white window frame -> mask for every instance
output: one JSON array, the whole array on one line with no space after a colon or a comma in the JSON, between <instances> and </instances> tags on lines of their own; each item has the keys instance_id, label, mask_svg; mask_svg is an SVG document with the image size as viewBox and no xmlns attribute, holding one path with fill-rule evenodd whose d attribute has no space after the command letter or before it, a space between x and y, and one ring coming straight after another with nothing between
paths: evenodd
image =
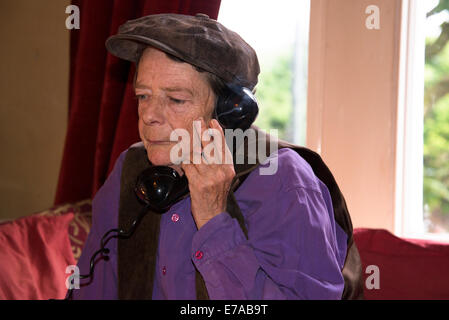
<instances>
[{"instance_id":1,"label":"white window frame","mask_svg":"<svg viewBox=\"0 0 449 320\"><path fill-rule=\"evenodd\" d=\"M397 123L395 206L395 233L399 236L409 238L417 238L444 241L449 241L449 234L433 234L425 232L423 214L423 165L424 99L425 36L425 29L426 13L424 9L424 0L402 0L402 7L400 54Z\"/></svg>"}]
</instances>

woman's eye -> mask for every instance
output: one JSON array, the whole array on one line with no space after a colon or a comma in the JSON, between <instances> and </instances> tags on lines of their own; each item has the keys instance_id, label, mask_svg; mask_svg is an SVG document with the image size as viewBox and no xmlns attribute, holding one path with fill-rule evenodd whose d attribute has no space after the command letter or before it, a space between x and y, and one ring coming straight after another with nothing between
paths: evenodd
<instances>
[{"instance_id":1,"label":"woman's eye","mask_svg":"<svg viewBox=\"0 0 449 320\"><path fill-rule=\"evenodd\" d=\"M138 101L146 100L148 97L148 95L142 94L136 94L135 96Z\"/></svg>"},{"instance_id":2,"label":"woman's eye","mask_svg":"<svg viewBox=\"0 0 449 320\"><path fill-rule=\"evenodd\" d=\"M181 104L185 103L185 100L178 99L170 97L170 101L176 104Z\"/></svg>"}]
</instances>

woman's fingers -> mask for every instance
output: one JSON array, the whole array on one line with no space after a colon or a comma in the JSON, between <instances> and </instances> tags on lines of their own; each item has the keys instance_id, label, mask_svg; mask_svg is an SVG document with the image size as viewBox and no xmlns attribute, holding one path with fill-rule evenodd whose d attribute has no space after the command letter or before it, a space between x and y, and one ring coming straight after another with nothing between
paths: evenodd
<instances>
[{"instance_id":1,"label":"woman's fingers","mask_svg":"<svg viewBox=\"0 0 449 320\"><path fill-rule=\"evenodd\" d=\"M225 136L222 128L219 123L216 119L212 119L211 123L211 127L216 130L217 133L216 136L219 136L219 140L214 138L214 143L219 153L219 159L221 159L221 164L233 164L232 155L232 154L227 145L226 142Z\"/></svg>"},{"instance_id":2,"label":"woman's fingers","mask_svg":"<svg viewBox=\"0 0 449 320\"><path fill-rule=\"evenodd\" d=\"M204 125L202 123L202 118L198 119L200 120L195 120L193 124L192 151L192 156L191 160L193 164L200 164L202 160L201 157L203 147L202 146L202 137L204 129Z\"/></svg>"},{"instance_id":3,"label":"woman's fingers","mask_svg":"<svg viewBox=\"0 0 449 320\"><path fill-rule=\"evenodd\" d=\"M189 187L191 199L191 207L193 216L199 229L206 222L216 215L226 210L226 202L231 183L235 175L231 156L231 162L226 163L223 156L230 152L226 145L223 132L219 124L216 120L211 120L209 129L204 120L201 118L194 122L192 136L192 150L190 154L191 160L189 164L182 164L182 167L189 181ZM199 161L195 161L200 157Z\"/></svg>"},{"instance_id":4,"label":"woman's fingers","mask_svg":"<svg viewBox=\"0 0 449 320\"><path fill-rule=\"evenodd\" d=\"M215 170L219 169L217 165L233 165L232 154L227 146L223 130L217 120L213 119L210 121L209 128L203 118L194 121L191 141L190 162L189 164L194 166L199 171L209 170L209 165Z\"/></svg>"}]
</instances>

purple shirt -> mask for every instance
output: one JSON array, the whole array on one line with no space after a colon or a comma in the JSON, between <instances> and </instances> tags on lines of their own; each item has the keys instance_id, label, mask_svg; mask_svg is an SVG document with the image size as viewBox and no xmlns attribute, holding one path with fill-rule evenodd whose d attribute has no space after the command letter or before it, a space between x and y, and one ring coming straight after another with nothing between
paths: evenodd
<instances>
[{"instance_id":1,"label":"purple shirt","mask_svg":"<svg viewBox=\"0 0 449 320\"><path fill-rule=\"evenodd\" d=\"M235 197L244 216L248 231L248 241L237 221L226 212L219 213L198 231L191 213L190 196L173 205L161 218L159 246L154 280L153 299L196 299L195 278L195 265L204 278L210 299L340 299L344 288L344 281L341 271L345 259L347 247L347 236L334 219L332 203L328 189L314 174L309 164L292 149L281 149L271 157L278 157L278 169L276 175L260 175L258 168L253 171L235 193ZM125 150L116 162L112 172L93 200L93 225L78 263L81 274L88 274L91 255L99 249L101 236L112 227L117 229L121 171L126 152ZM109 241L107 246L111 252L109 261L100 260L95 267L93 280L89 285L74 290L73 299L118 299L117 258L117 238Z\"/></svg>"}]
</instances>

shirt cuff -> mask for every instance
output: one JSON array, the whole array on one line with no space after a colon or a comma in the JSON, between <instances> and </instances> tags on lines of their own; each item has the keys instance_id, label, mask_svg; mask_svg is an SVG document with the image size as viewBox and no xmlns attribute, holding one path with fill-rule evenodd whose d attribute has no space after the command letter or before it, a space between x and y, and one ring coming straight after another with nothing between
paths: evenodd
<instances>
[{"instance_id":1,"label":"shirt cuff","mask_svg":"<svg viewBox=\"0 0 449 320\"><path fill-rule=\"evenodd\" d=\"M218 256L238 246L247 242L247 240L237 220L232 218L231 217L228 212L222 212L210 220L197 231L193 238L191 251L192 255L192 259L196 266L199 267Z\"/></svg>"}]
</instances>

